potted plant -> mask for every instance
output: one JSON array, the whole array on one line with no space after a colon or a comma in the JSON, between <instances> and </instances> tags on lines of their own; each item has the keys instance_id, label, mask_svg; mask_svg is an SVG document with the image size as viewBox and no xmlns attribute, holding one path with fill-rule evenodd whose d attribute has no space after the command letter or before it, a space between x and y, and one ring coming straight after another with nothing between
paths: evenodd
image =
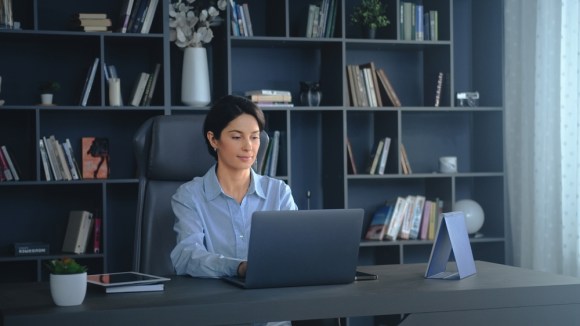
<instances>
[{"instance_id":1,"label":"potted plant","mask_svg":"<svg viewBox=\"0 0 580 326\"><path fill-rule=\"evenodd\" d=\"M45 81L40 84L39 88L41 95L41 101L42 105L52 105L53 101L53 94L59 90L60 90L60 85L58 82L54 81Z\"/></svg>"},{"instance_id":2,"label":"potted plant","mask_svg":"<svg viewBox=\"0 0 580 326\"><path fill-rule=\"evenodd\" d=\"M50 272L50 283L51 295L56 305L61 306L67 306L80 305L84 300L86 294L87 282L87 267L78 263L74 259L67 257L63 257L63 258L51 260L46 265Z\"/></svg>"},{"instance_id":3,"label":"potted plant","mask_svg":"<svg viewBox=\"0 0 580 326\"><path fill-rule=\"evenodd\" d=\"M354 10L350 17L351 22L365 28L369 33L369 38L374 38L377 28L386 27L390 22L386 13L386 4L383 4L381 0L362 0L360 4L354 8Z\"/></svg>"}]
</instances>

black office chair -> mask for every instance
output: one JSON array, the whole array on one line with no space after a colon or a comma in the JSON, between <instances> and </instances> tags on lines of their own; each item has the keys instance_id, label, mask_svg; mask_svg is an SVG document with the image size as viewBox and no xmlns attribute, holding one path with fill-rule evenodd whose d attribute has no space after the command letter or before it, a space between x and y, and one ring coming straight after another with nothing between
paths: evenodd
<instances>
[{"instance_id":1,"label":"black office chair","mask_svg":"<svg viewBox=\"0 0 580 326\"><path fill-rule=\"evenodd\" d=\"M134 270L149 274L162 275L171 275L175 273L169 256L176 243L176 234L173 230L175 219L171 206L171 197L179 186L197 176L203 176L215 162L214 158L209 155L202 130L205 115L201 114L158 116L148 119L137 131L134 138L134 148L138 167L139 189L134 251ZM269 142L269 138L266 132L262 132L260 149L258 153L258 161L263 160Z\"/></svg>"}]
</instances>

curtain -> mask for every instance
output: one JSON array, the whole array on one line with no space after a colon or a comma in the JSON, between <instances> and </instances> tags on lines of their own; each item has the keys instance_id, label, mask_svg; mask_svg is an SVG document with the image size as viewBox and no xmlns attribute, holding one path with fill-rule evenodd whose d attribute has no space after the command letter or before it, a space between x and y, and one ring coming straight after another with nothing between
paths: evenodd
<instances>
[{"instance_id":1,"label":"curtain","mask_svg":"<svg viewBox=\"0 0 580 326\"><path fill-rule=\"evenodd\" d=\"M514 265L544 271L576 276L580 276L580 173L580 140L579 99L580 57L579 40L580 8L577 0L505 0L505 138L508 199L512 245L510 256Z\"/></svg>"}]
</instances>

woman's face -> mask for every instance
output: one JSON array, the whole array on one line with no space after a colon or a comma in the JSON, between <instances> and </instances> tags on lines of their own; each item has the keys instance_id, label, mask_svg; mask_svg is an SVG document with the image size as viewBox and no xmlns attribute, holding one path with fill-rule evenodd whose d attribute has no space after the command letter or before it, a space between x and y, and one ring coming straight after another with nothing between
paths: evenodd
<instances>
[{"instance_id":1,"label":"woman's face","mask_svg":"<svg viewBox=\"0 0 580 326\"><path fill-rule=\"evenodd\" d=\"M218 159L219 165L232 169L250 169L255 160L260 146L260 132L258 124L255 118L248 114L242 114L228 124L223 130L219 140L215 139L210 131L208 134L213 147L217 149Z\"/></svg>"}]
</instances>

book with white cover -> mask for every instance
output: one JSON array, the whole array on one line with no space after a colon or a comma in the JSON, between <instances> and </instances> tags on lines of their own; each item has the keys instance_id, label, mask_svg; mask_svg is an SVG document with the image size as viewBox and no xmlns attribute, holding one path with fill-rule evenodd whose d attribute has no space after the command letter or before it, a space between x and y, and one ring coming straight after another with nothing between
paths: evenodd
<instances>
[{"instance_id":1,"label":"book with white cover","mask_svg":"<svg viewBox=\"0 0 580 326\"><path fill-rule=\"evenodd\" d=\"M407 208L407 200L402 197L397 197L395 208L393 212L393 215L389 224L386 235L387 240L396 240L398 235L401 228L402 222Z\"/></svg>"},{"instance_id":2,"label":"book with white cover","mask_svg":"<svg viewBox=\"0 0 580 326\"><path fill-rule=\"evenodd\" d=\"M39 139L39 146L40 150L41 158L43 165L45 176L45 180L47 181L51 181L52 179L51 172L51 168L43 137L42 139Z\"/></svg>"},{"instance_id":3,"label":"book with white cover","mask_svg":"<svg viewBox=\"0 0 580 326\"><path fill-rule=\"evenodd\" d=\"M86 245L92 222L93 213L86 211L70 211L69 216L68 223L62 249L63 252L67 252L79 254L84 253L86 249Z\"/></svg>"},{"instance_id":4,"label":"book with white cover","mask_svg":"<svg viewBox=\"0 0 580 326\"><path fill-rule=\"evenodd\" d=\"M157 284L135 285L122 286L108 287L105 288L105 292L108 293L118 293L141 292L164 291L164 285L163 283L159 283Z\"/></svg>"},{"instance_id":5,"label":"book with white cover","mask_svg":"<svg viewBox=\"0 0 580 326\"><path fill-rule=\"evenodd\" d=\"M88 101L88 100L96 74L98 64L100 59L97 57L94 61L92 66L89 69L87 78L85 82L85 84L81 98L81 102L80 105L82 106L86 106Z\"/></svg>"},{"instance_id":6,"label":"book with white cover","mask_svg":"<svg viewBox=\"0 0 580 326\"><path fill-rule=\"evenodd\" d=\"M142 292L153 291L160 291L164 290L164 283L170 280L169 278L163 277L131 271L126 272L122 272L98 274L87 275L87 283L95 285L104 288L106 293Z\"/></svg>"},{"instance_id":7,"label":"book with white cover","mask_svg":"<svg viewBox=\"0 0 580 326\"><path fill-rule=\"evenodd\" d=\"M291 96L291 92L290 91L280 90L276 90L262 89L260 90L251 90L244 92L245 96L256 95L286 95Z\"/></svg>"},{"instance_id":8,"label":"book with white cover","mask_svg":"<svg viewBox=\"0 0 580 326\"><path fill-rule=\"evenodd\" d=\"M2 151L5 159L9 167L13 177L15 181L19 181L20 179L19 175L17 171L14 163L5 145L2 145L1 148Z\"/></svg>"},{"instance_id":9,"label":"book with white cover","mask_svg":"<svg viewBox=\"0 0 580 326\"><path fill-rule=\"evenodd\" d=\"M382 149L377 173L380 175L383 175L385 171L386 165L387 160L391 142L391 138L389 137L385 137L383 145L383 149Z\"/></svg>"}]
</instances>

